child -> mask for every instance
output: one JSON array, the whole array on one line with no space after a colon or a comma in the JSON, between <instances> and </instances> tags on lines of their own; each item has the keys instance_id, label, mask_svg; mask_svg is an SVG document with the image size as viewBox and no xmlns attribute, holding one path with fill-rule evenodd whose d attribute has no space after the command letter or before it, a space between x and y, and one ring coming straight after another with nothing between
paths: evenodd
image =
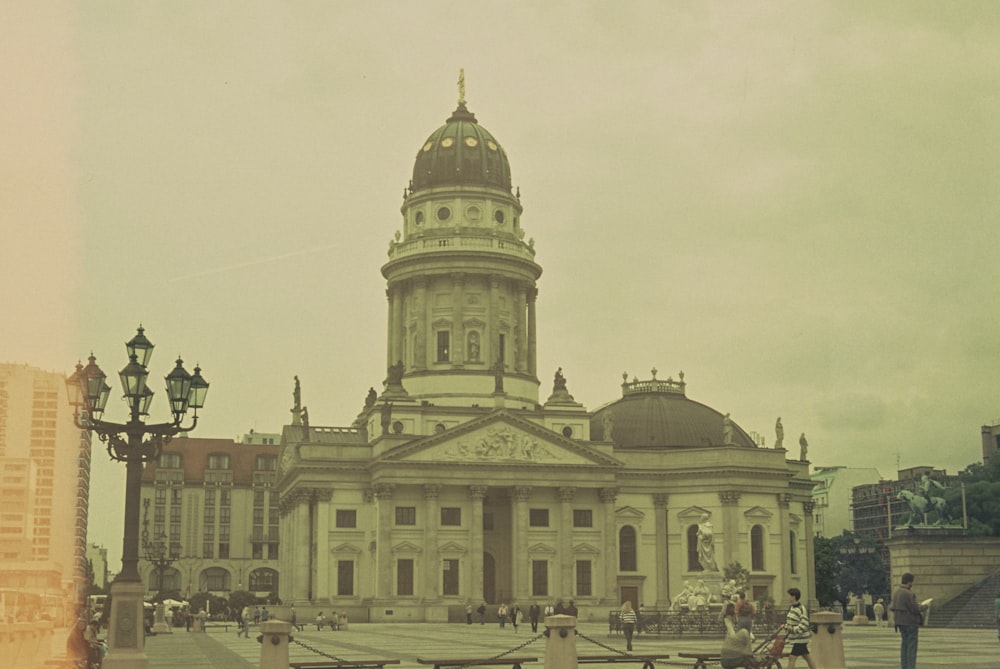
<instances>
[{"instance_id":1,"label":"child","mask_svg":"<svg viewBox=\"0 0 1000 669\"><path fill-rule=\"evenodd\" d=\"M788 669L794 669L798 657L802 656L810 669L817 669L808 651L808 643L811 638L811 627L808 614L805 607L800 601L801 593L799 589L792 587L787 592L790 604L785 623L782 627L786 632L786 643L792 643L791 653L787 664Z\"/></svg>"}]
</instances>

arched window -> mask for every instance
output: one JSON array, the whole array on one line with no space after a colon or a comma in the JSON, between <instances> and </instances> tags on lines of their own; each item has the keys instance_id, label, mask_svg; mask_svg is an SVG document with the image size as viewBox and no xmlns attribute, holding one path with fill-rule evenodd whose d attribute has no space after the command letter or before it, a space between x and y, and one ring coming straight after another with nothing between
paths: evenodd
<instances>
[{"instance_id":1,"label":"arched window","mask_svg":"<svg viewBox=\"0 0 1000 669\"><path fill-rule=\"evenodd\" d=\"M790 572L794 574L798 573L797 566L796 535L794 531L789 531L789 549L790 553L789 556Z\"/></svg>"},{"instance_id":2,"label":"arched window","mask_svg":"<svg viewBox=\"0 0 1000 669\"><path fill-rule=\"evenodd\" d=\"M700 563L698 556L698 525L690 525L687 530L687 555L688 571L704 571Z\"/></svg>"},{"instance_id":3,"label":"arched window","mask_svg":"<svg viewBox=\"0 0 1000 669\"><path fill-rule=\"evenodd\" d=\"M619 571L637 571L637 556L636 533L634 528L630 526L624 526L619 533Z\"/></svg>"},{"instance_id":4,"label":"arched window","mask_svg":"<svg viewBox=\"0 0 1000 669\"><path fill-rule=\"evenodd\" d=\"M199 590L204 591L231 591L231 574L226 570L219 567L210 567L201 572L199 583Z\"/></svg>"},{"instance_id":5,"label":"arched window","mask_svg":"<svg viewBox=\"0 0 1000 669\"><path fill-rule=\"evenodd\" d=\"M164 592L179 591L181 586L181 574L176 568L168 567L163 570L162 581L162 588L161 584L159 571L155 568L150 571L148 580L149 590L156 592Z\"/></svg>"},{"instance_id":6,"label":"arched window","mask_svg":"<svg viewBox=\"0 0 1000 669\"><path fill-rule=\"evenodd\" d=\"M759 525L754 525L751 530L751 571L763 571L765 567L764 538L764 531L763 527Z\"/></svg>"},{"instance_id":7,"label":"arched window","mask_svg":"<svg viewBox=\"0 0 1000 669\"><path fill-rule=\"evenodd\" d=\"M278 588L278 572L270 568L259 568L250 572L248 579L248 590L251 592L275 592Z\"/></svg>"}]
</instances>

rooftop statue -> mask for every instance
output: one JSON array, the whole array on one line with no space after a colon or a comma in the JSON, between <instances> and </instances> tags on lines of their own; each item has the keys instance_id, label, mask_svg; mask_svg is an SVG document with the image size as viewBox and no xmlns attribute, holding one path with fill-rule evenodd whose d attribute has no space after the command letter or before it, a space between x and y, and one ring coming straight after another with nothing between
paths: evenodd
<instances>
[{"instance_id":1,"label":"rooftop statue","mask_svg":"<svg viewBox=\"0 0 1000 669\"><path fill-rule=\"evenodd\" d=\"M723 417L723 445L732 444L733 442L733 427L729 412Z\"/></svg>"},{"instance_id":2,"label":"rooftop statue","mask_svg":"<svg viewBox=\"0 0 1000 669\"><path fill-rule=\"evenodd\" d=\"M780 417L778 417L775 426L776 439L775 444L775 448L778 449L783 448L784 429Z\"/></svg>"},{"instance_id":3,"label":"rooftop statue","mask_svg":"<svg viewBox=\"0 0 1000 669\"><path fill-rule=\"evenodd\" d=\"M808 452L808 441L807 441L804 433L802 433L799 440L800 450L800 456L799 460L804 462L808 460L807 456Z\"/></svg>"},{"instance_id":4,"label":"rooftop statue","mask_svg":"<svg viewBox=\"0 0 1000 669\"><path fill-rule=\"evenodd\" d=\"M560 366L556 372L554 377L554 381L553 392L566 391L567 387L566 380L562 372L562 368Z\"/></svg>"}]
</instances>

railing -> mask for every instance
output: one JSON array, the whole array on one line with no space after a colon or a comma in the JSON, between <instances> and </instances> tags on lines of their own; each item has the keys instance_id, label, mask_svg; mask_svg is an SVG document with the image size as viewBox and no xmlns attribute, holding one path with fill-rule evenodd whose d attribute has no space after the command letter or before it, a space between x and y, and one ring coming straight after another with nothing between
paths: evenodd
<instances>
[{"instance_id":1,"label":"railing","mask_svg":"<svg viewBox=\"0 0 1000 669\"><path fill-rule=\"evenodd\" d=\"M636 633L681 635L688 634L707 635L724 634L725 628L718 610L700 611L673 611L647 610L638 616ZM773 634L784 621L784 611L776 611L772 608L762 612L758 611L753 618L753 631L757 636ZM609 634L618 634L622 632L618 608L608 612Z\"/></svg>"},{"instance_id":2,"label":"railing","mask_svg":"<svg viewBox=\"0 0 1000 669\"><path fill-rule=\"evenodd\" d=\"M391 259L397 259L415 254L439 251L468 250L487 250L530 260L534 260L535 252L531 246L518 240L476 235L463 235L459 234L445 237L433 236L425 237L405 242L391 242L388 254Z\"/></svg>"}]
</instances>

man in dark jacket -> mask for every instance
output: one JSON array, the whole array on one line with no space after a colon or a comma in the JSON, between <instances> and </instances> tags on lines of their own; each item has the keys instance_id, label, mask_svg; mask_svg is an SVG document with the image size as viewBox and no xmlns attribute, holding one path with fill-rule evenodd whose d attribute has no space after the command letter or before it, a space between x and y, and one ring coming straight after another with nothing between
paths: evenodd
<instances>
[{"instance_id":1,"label":"man in dark jacket","mask_svg":"<svg viewBox=\"0 0 1000 669\"><path fill-rule=\"evenodd\" d=\"M902 669L916 669L916 659L918 644L918 630L923 621L922 611L928 606L921 606L912 590L914 575L908 572L902 575L900 587L894 592L889 609L893 610L895 625L901 636L900 665Z\"/></svg>"},{"instance_id":2,"label":"man in dark jacket","mask_svg":"<svg viewBox=\"0 0 1000 669\"><path fill-rule=\"evenodd\" d=\"M539 605L533 600L528 610L528 614L532 632L537 632L538 623L541 612Z\"/></svg>"}]
</instances>

